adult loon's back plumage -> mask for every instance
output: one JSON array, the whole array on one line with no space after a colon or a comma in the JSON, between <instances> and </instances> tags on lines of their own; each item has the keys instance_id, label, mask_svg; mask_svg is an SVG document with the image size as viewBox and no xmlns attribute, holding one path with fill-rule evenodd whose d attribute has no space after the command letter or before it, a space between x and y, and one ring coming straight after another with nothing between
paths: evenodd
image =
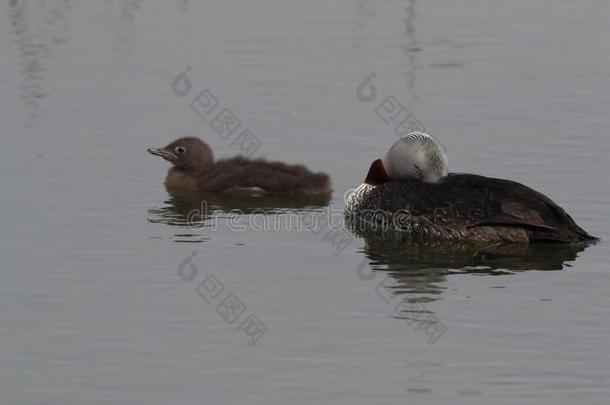
<instances>
[{"instance_id":1,"label":"adult loon's back plumage","mask_svg":"<svg viewBox=\"0 0 610 405\"><path fill-rule=\"evenodd\" d=\"M412 179L393 181L370 187L348 205L347 213L352 219L361 220L358 225L393 231L407 231L416 236L456 240L525 242L568 242L590 241L595 239L576 224L564 210L543 194L517 182L469 174L450 174L436 183L425 183Z\"/></svg>"}]
</instances>

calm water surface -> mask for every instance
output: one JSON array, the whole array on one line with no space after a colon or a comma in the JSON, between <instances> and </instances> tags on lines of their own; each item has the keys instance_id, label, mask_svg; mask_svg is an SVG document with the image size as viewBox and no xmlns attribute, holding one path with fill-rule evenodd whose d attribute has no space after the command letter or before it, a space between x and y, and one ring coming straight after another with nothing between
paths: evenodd
<instances>
[{"instance_id":1,"label":"calm water surface","mask_svg":"<svg viewBox=\"0 0 610 405\"><path fill-rule=\"evenodd\" d=\"M560 250L550 247L473 251L467 247L438 244L408 245L389 240L357 237L340 227L333 234L325 223L308 230L287 226L255 227L296 218L305 222L343 211L343 193L361 182L370 161L382 155L397 135L376 113L376 107L391 95L447 147L452 170L515 179L542 191L564 207L588 231L607 240L610 227L607 166L610 122L610 4L604 1L446 1L244 1L240 2L16 0L0 4L0 117L2 124L0 211L2 270L0 274L0 402L10 404L219 404L224 403L351 404L440 403L465 404L606 404L610 391L610 276L608 243ZM189 105L205 88L227 109L262 142L255 155L301 162L332 175L335 191L331 201L208 197L199 226L185 227L190 211L203 208L189 197L168 194L161 183L168 165L144 152L147 147L161 146L178 136L201 136L220 157L239 153L240 145L215 133ZM186 68L190 87L175 95L171 83ZM357 87L371 74L376 92L357 98ZM230 210L243 208L250 214L236 219ZM253 332L247 319L265 328Z\"/></svg>"}]
</instances>

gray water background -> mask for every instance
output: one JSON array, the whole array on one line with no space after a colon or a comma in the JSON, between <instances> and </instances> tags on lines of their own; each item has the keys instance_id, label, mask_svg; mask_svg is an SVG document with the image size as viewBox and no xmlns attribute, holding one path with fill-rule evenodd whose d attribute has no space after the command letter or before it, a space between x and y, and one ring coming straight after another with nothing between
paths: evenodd
<instances>
[{"instance_id":1,"label":"gray water background","mask_svg":"<svg viewBox=\"0 0 610 405\"><path fill-rule=\"evenodd\" d=\"M161 185L168 165L144 152L180 136L202 136L219 156L235 155L240 149L218 135L188 105L197 92L207 88L263 143L255 155L302 163L332 175L335 192L330 206L341 212L344 191L359 184L372 160L382 155L397 135L374 111L391 94L447 147L451 170L514 179L542 191L566 209L588 231L607 240L610 226L607 163L610 150L610 4L601 0L317 1L124 1L16 0L0 4L0 118L2 125L0 212L2 267L0 274L0 402L8 404L213 404L230 403L351 404L439 403L464 404L606 404L610 393L610 333L609 248L605 242L578 252L576 260L551 259L550 271L523 271L500 264L491 269L454 266L440 246L431 254L448 265L429 265L395 247L356 238L340 252L322 232L231 231L221 221L216 230L180 227L185 212ZM244 317L229 325L195 290L211 274L241 301L268 329L253 346L239 325ZM432 343L421 324L403 319L393 309L402 297L423 307L447 330ZM374 71L377 98L367 104L356 97L356 87ZM193 91L181 98L172 92L171 83L188 65ZM198 272L193 281L182 281L176 271L190 256ZM285 211L271 211L267 220L280 219Z\"/></svg>"}]
</instances>

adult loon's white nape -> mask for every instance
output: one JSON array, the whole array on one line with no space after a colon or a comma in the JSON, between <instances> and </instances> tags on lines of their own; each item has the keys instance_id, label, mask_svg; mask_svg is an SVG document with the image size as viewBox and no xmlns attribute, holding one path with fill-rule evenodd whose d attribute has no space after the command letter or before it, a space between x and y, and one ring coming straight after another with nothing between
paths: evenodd
<instances>
[{"instance_id":1,"label":"adult loon's white nape","mask_svg":"<svg viewBox=\"0 0 610 405\"><path fill-rule=\"evenodd\" d=\"M434 137L422 132L413 132L395 142L382 160L383 165L390 178L396 180L411 178L430 183L434 183L448 174L448 161L444 149L441 145Z\"/></svg>"}]
</instances>

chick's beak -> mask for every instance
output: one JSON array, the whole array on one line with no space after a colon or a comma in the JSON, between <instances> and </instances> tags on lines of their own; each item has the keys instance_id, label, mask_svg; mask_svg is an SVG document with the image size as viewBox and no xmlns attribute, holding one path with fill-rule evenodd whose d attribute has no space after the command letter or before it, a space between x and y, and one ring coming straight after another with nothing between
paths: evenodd
<instances>
[{"instance_id":1,"label":"chick's beak","mask_svg":"<svg viewBox=\"0 0 610 405\"><path fill-rule=\"evenodd\" d=\"M146 150L148 151L147 152L153 155L160 156L164 158L165 160L172 161L176 159L178 157L171 152L165 149L157 148L150 148Z\"/></svg>"}]
</instances>

